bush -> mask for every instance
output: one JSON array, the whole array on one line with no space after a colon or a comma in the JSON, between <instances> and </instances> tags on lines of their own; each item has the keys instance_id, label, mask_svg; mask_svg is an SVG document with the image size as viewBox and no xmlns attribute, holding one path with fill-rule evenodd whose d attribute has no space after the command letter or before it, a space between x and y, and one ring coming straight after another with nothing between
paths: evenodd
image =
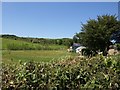
<instances>
[{"instance_id":1,"label":"bush","mask_svg":"<svg viewBox=\"0 0 120 90\"><path fill-rule=\"evenodd\" d=\"M87 48L86 49L82 49L82 55L89 57L97 55L95 54L97 53Z\"/></svg>"},{"instance_id":2,"label":"bush","mask_svg":"<svg viewBox=\"0 0 120 90\"><path fill-rule=\"evenodd\" d=\"M120 44L116 44L117 50L120 51Z\"/></svg>"},{"instance_id":3,"label":"bush","mask_svg":"<svg viewBox=\"0 0 120 90\"><path fill-rule=\"evenodd\" d=\"M79 90L82 88L92 89L95 90L99 88L110 89L120 89L120 57L107 57L100 56L96 57L93 57L89 59L87 58L78 58L80 57L74 58L74 59L70 57L65 60L63 60L59 62L45 63L41 63L29 62L23 63L21 62L17 64L13 64L11 61L12 64L3 64L2 85L2 89L8 89L31 90L74 90Z\"/></svg>"}]
</instances>

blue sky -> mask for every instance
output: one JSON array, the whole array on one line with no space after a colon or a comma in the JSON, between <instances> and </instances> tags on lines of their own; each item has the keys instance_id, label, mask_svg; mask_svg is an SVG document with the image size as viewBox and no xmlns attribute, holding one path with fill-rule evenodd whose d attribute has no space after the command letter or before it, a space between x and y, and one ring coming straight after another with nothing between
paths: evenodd
<instances>
[{"instance_id":1,"label":"blue sky","mask_svg":"<svg viewBox=\"0 0 120 90\"><path fill-rule=\"evenodd\" d=\"M107 14L114 15L114 14L118 15L118 3L116 2L74 2L32 2L17 2L19 3L11 2L3 2L2 5L2 33L5 34L12 34L20 36L30 37L47 38L72 38L73 36L76 32L80 32L81 28L81 23L83 23L85 24L88 19L89 21L89 18L94 19L98 18L97 17L97 15L102 15Z\"/></svg>"}]
</instances>

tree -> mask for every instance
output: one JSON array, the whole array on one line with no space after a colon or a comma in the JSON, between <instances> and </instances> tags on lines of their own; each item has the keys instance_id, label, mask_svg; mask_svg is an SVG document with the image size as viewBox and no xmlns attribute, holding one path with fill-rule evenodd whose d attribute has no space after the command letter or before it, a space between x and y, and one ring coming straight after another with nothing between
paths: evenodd
<instances>
[{"instance_id":1,"label":"tree","mask_svg":"<svg viewBox=\"0 0 120 90\"><path fill-rule=\"evenodd\" d=\"M114 15L104 15L102 16L97 16L97 20L93 19L88 20L86 24L82 24L82 32L76 34L77 37L78 35L81 44L85 45L85 46L94 51L101 50L99 51L105 52L106 48L107 50L110 44L110 37L112 34L113 33L116 31L120 30L120 22L118 21L116 16Z\"/></svg>"},{"instance_id":2,"label":"tree","mask_svg":"<svg viewBox=\"0 0 120 90\"><path fill-rule=\"evenodd\" d=\"M120 43L120 30L115 32L111 35L110 39L112 43L113 40L113 43Z\"/></svg>"},{"instance_id":3,"label":"tree","mask_svg":"<svg viewBox=\"0 0 120 90\"><path fill-rule=\"evenodd\" d=\"M73 43L78 43L79 41L79 39L77 35L74 35L73 38Z\"/></svg>"}]
</instances>

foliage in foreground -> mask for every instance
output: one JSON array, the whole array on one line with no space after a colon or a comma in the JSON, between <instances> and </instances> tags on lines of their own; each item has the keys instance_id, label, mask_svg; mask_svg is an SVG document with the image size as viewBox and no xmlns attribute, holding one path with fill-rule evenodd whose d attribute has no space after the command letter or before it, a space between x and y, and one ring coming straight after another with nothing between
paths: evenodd
<instances>
[{"instance_id":1,"label":"foliage in foreground","mask_svg":"<svg viewBox=\"0 0 120 90\"><path fill-rule=\"evenodd\" d=\"M75 58L67 57L66 60L61 60L60 62L44 63L26 62L26 63L12 64L6 65L8 64L3 64L2 85L2 89L6 89L4 88L11 89L30 90L73 90L79 90L82 88L90 89L91 88L95 90L98 88L113 89L120 89L120 57L108 57L99 56L88 59L88 58L75 57L77 58Z\"/></svg>"}]
</instances>

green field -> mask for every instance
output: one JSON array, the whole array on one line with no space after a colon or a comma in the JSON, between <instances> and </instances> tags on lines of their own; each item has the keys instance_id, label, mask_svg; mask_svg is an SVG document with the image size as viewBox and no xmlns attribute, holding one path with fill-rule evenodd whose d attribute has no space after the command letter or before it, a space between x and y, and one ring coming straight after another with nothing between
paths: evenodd
<instances>
[{"instance_id":1,"label":"green field","mask_svg":"<svg viewBox=\"0 0 120 90\"><path fill-rule=\"evenodd\" d=\"M0 37L0 41L2 39L2 61L6 63L12 62L16 62L20 61L24 62L29 61L42 62L40 61L47 62L59 60L62 58L64 58L68 56L73 56L76 54L70 53L67 52L67 47L63 45L56 45L52 44L48 45L37 44L29 42L18 40L9 39L1 38Z\"/></svg>"},{"instance_id":2,"label":"green field","mask_svg":"<svg viewBox=\"0 0 120 90\"><path fill-rule=\"evenodd\" d=\"M3 50L2 53L2 58L3 62L4 62L8 63L12 61L14 62L23 61L21 62L31 61L42 62L40 61L46 62L60 60L68 56L73 56L76 54L70 53L66 52L68 51L60 50L19 50L15 51L7 50Z\"/></svg>"}]
</instances>

